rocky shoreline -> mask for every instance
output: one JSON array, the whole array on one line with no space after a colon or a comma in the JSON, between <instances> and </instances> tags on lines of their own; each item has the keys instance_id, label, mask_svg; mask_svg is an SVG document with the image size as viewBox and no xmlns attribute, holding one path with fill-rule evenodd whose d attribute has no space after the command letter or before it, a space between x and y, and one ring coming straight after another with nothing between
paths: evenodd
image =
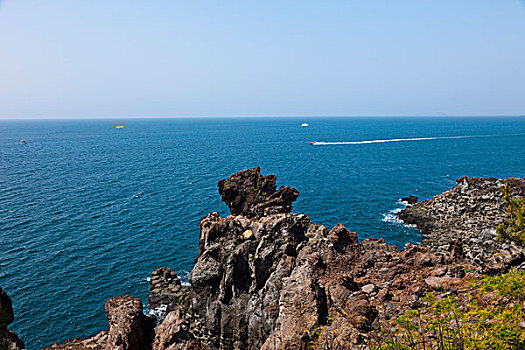
<instances>
[{"instance_id":1,"label":"rocky shoreline","mask_svg":"<svg viewBox=\"0 0 525 350\"><path fill-rule=\"evenodd\" d=\"M510 267L517 266L521 269L525 269L525 248L519 246L513 242L502 242L498 241L495 227L506 218L506 209L501 198L501 190L506 182L510 184L514 194L520 196L525 196L525 180L512 178L505 180L490 178L471 178L463 177L456 180L456 186L451 189L428 200L413 204L399 213L398 217L406 223L416 225L426 237L421 244L437 252L447 252L452 242L461 245L465 253L466 260L473 264L483 267L484 272L493 274L507 271Z\"/></svg>"},{"instance_id":2,"label":"rocky shoreline","mask_svg":"<svg viewBox=\"0 0 525 350\"><path fill-rule=\"evenodd\" d=\"M499 190L505 180L468 178L459 179L456 187L430 200L418 203L416 197L409 197L412 204L398 215L401 219L420 228L427 238L419 245L408 244L404 251L372 237L359 242L357 235L339 224L331 229L312 223L306 214L292 214L292 204L300 193L288 185L277 188L275 175L262 176L259 167L241 171L218 183L219 193L232 214L225 218L214 212L201 219L198 257L189 278L189 285L183 285L176 273L165 267L156 270L151 274L149 306L162 311L161 322L143 314L141 300L130 296L116 297L105 303L110 328L87 340L75 339L46 349L117 349L127 350L238 349L263 349L267 350L323 348L330 349L369 349L369 344L381 329L392 329L394 320L409 310L425 305L424 296L431 292L444 295L464 290L472 278L480 278L483 273L500 273L514 266L524 267L524 250L513 244L499 242L494 238L493 227L505 217L505 209L499 197ZM9 350L23 349L23 345L7 327L13 317L9 296L0 290L0 339L8 339ZM509 179L517 195L525 194L525 182L518 179Z\"/></svg>"}]
</instances>

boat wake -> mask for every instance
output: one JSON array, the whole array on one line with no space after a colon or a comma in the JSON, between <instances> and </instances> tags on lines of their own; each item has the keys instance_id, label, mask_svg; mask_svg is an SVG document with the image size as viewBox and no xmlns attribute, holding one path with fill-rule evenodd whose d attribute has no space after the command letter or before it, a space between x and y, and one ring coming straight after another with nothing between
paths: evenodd
<instances>
[{"instance_id":1,"label":"boat wake","mask_svg":"<svg viewBox=\"0 0 525 350\"><path fill-rule=\"evenodd\" d=\"M325 142L319 142L317 141L309 143L312 145L348 145L373 144L376 143L400 142L417 141L435 140L448 139L456 139L475 138L486 137L509 136L523 136L523 134L514 134L512 135L470 135L456 136L434 137L429 137L407 138L385 139L381 139L361 141L357 141Z\"/></svg>"}]
</instances>

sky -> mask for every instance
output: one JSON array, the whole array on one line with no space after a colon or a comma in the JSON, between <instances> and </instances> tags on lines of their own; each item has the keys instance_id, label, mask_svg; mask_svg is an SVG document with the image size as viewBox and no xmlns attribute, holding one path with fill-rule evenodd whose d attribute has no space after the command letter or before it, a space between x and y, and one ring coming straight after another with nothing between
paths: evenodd
<instances>
[{"instance_id":1,"label":"sky","mask_svg":"<svg viewBox=\"0 0 525 350\"><path fill-rule=\"evenodd\" d=\"M525 2L521 0L269 0L261 1L89 0L0 0L0 118L88 117L247 116L320 116L525 115Z\"/></svg>"}]
</instances>

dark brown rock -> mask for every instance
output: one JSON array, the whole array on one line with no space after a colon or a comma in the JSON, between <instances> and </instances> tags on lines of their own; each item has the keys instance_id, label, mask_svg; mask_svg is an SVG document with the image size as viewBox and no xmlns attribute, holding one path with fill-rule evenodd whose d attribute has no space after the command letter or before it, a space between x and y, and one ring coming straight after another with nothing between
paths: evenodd
<instances>
[{"instance_id":1,"label":"dark brown rock","mask_svg":"<svg viewBox=\"0 0 525 350\"><path fill-rule=\"evenodd\" d=\"M14 321L14 314L11 300L7 293L0 288L0 346L2 349L13 350L17 350L26 349L23 343L18 337L15 333L7 329L6 327Z\"/></svg>"},{"instance_id":2,"label":"dark brown rock","mask_svg":"<svg viewBox=\"0 0 525 350\"><path fill-rule=\"evenodd\" d=\"M276 190L276 179L275 175L262 176L260 172L260 167L244 170L232 175L227 179L221 179L218 183L219 192L222 197L222 201L226 203L230 210L232 215L243 215L249 217L259 217L270 214L287 213L292 210L292 204L300 193L295 189L287 186L283 186Z\"/></svg>"},{"instance_id":3,"label":"dark brown rock","mask_svg":"<svg viewBox=\"0 0 525 350\"><path fill-rule=\"evenodd\" d=\"M219 191L234 214L222 219L216 212L203 217L200 224L199 255L189 280L191 287L187 291L190 306L170 316L171 320L157 328L158 344L176 344L180 347L195 341L210 349L307 349L311 341L326 345L336 343L345 348L363 348L366 335L408 309L420 306L424 295L439 286L440 291L458 287L467 280L446 275L453 258L449 253L437 253L426 247L410 244L402 251L380 239L367 239L359 243L357 236L340 224L331 229L311 223L307 216L280 212L276 213L258 211L258 200L251 188L272 188L276 177L263 178L257 168L240 172L219 183ZM179 334L184 341L169 343L170 333ZM154 273L161 275L170 274L162 270ZM188 325L181 334L180 325ZM161 350L163 346L157 344L155 350ZM165 326L173 331L161 330Z\"/></svg>"},{"instance_id":4,"label":"dark brown rock","mask_svg":"<svg viewBox=\"0 0 525 350\"><path fill-rule=\"evenodd\" d=\"M144 350L151 349L155 334L154 329L156 325L156 321L154 317L148 317L143 314L142 307L142 303L140 299L129 296L117 296L106 303L107 316L109 323L109 328L105 350Z\"/></svg>"},{"instance_id":5,"label":"dark brown rock","mask_svg":"<svg viewBox=\"0 0 525 350\"><path fill-rule=\"evenodd\" d=\"M418 196L414 196L412 195L408 197L404 197L400 199L405 202L406 202L411 205L412 205L418 202Z\"/></svg>"},{"instance_id":6,"label":"dark brown rock","mask_svg":"<svg viewBox=\"0 0 525 350\"><path fill-rule=\"evenodd\" d=\"M175 272L165 267L162 267L152 272L150 279L150 295L148 301L150 309L155 311L155 314L162 319L167 314L171 311L179 309L185 310L189 306L188 293L189 286L182 284L180 279Z\"/></svg>"},{"instance_id":7,"label":"dark brown rock","mask_svg":"<svg viewBox=\"0 0 525 350\"><path fill-rule=\"evenodd\" d=\"M14 320L14 314L11 300L5 291L0 288L0 330L5 330L9 324L11 324Z\"/></svg>"},{"instance_id":8,"label":"dark brown rock","mask_svg":"<svg viewBox=\"0 0 525 350\"><path fill-rule=\"evenodd\" d=\"M156 328L155 332L156 334L153 346L153 350L204 350L199 341L195 339L194 335L190 331L190 324L185 320L181 311L177 310L169 313L160 325Z\"/></svg>"}]
</instances>

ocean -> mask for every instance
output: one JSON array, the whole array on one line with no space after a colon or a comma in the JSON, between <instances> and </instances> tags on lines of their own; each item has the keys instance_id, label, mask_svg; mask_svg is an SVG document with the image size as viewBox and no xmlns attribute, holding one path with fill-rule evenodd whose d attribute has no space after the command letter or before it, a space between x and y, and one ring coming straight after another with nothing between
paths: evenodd
<instances>
[{"instance_id":1,"label":"ocean","mask_svg":"<svg viewBox=\"0 0 525 350\"><path fill-rule=\"evenodd\" d=\"M113 296L128 294L140 297L147 307L149 273L158 267L167 266L186 279L198 254L199 218L215 211L227 216L227 209L217 192L217 181L243 169L260 166L263 174L276 174L279 185L291 185L301 192L292 212L307 214L313 222L331 227L340 222L361 238L376 237L402 248L409 242L419 243L422 238L417 230L395 220L395 213L404 207L399 198L411 195L426 199L450 189L460 176L499 177L525 177L525 121L524 117L466 118L401 118L209 118L173 119L25 120L0 120L0 286L12 297L16 321L10 326L32 350L79 336L88 337L108 327L103 304ZM306 120L310 127L299 127Z\"/></svg>"}]
</instances>

